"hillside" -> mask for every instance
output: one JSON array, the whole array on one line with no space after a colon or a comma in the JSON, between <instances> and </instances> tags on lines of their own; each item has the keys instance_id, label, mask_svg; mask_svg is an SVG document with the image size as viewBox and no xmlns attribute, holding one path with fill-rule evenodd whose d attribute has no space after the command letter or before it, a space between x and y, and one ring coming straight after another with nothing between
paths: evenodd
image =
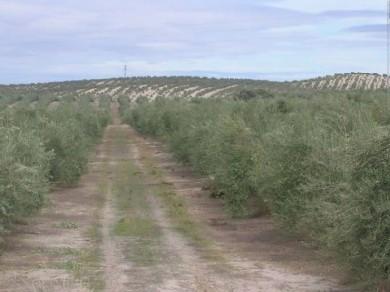
<instances>
[{"instance_id":1,"label":"hillside","mask_svg":"<svg viewBox=\"0 0 390 292\"><path fill-rule=\"evenodd\" d=\"M297 81L290 83L293 87L305 89L326 90L376 90L388 88L390 87L389 80L386 75L363 73L348 73L344 74L337 74L330 76L321 77L302 81Z\"/></svg>"},{"instance_id":2,"label":"hillside","mask_svg":"<svg viewBox=\"0 0 390 292\"><path fill-rule=\"evenodd\" d=\"M259 80L239 79L225 79L190 77L138 77L72 81L28 84L0 85L0 106L11 106L19 103L42 104L47 105L61 101L76 101L87 98L98 106L101 99L117 97L127 97L131 103L142 96L151 101L159 97L168 98L209 98L220 97L224 98L234 96L241 90L246 89L253 90L264 89L276 93L285 94L289 92L311 92L312 90L321 91L377 90L388 88L385 75L357 73L347 73L300 81L284 82L276 82Z\"/></svg>"},{"instance_id":3,"label":"hillside","mask_svg":"<svg viewBox=\"0 0 390 292\"><path fill-rule=\"evenodd\" d=\"M89 80L58 82L0 86L0 94L4 95L15 94L29 94L34 93L40 95L45 95L49 94L57 96L73 95L76 96L107 96L111 97L118 96L128 96L131 101L140 96L144 96L154 100L157 97L202 97L206 98L215 96L222 97L230 95L236 87L250 86L273 87L278 83L274 82L237 79L222 79L191 77L133 77L131 78L121 78L94 80Z\"/></svg>"}]
</instances>

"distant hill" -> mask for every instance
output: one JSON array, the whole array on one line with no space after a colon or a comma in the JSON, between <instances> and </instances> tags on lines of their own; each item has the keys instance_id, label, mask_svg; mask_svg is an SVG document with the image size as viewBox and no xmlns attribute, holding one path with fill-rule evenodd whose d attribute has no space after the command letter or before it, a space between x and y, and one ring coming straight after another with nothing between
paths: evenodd
<instances>
[{"instance_id":1,"label":"distant hill","mask_svg":"<svg viewBox=\"0 0 390 292\"><path fill-rule=\"evenodd\" d=\"M288 82L278 82L243 79L226 79L191 77L139 77L104 79L28 84L0 85L0 106L11 106L22 103L29 103L33 104L42 103L54 104L64 100L76 101L82 98L88 98L91 102L98 103L100 99L127 97L130 101L134 101L138 98L142 97L153 100L159 97L168 98L207 98L220 97L225 98L235 96L242 90L257 92L259 89L283 95L289 93L331 90L337 91L360 90L377 90L388 88L390 83L386 75L358 73L348 73L322 77L308 80Z\"/></svg>"},{"instance_id":2,"label":"distant hill","mask_svg":"<svg viewBox=\"0 0 390 292\"><path fill-rule=\"evenodd\" d=\"M76 97L85 96L102 96L111 97L128 96L130 100L134 100L139 97L142 96L152 100L158 97L173 97L192 98L197 97L201 98L220 97L226 97L232 95L238 88L256 88L260 87L265 88L272 88L278 85L276 82L238 79L224 79L189 77L133 77L131 78L119 78L113 79L91 80L73 81L15 85L0 86L0 94L14 94L27 95L31 94L46 95L52 95L58 97L72 95Z\"/></svg>"},{"instance_id":3,"label":"distant hill","mask_svg":"<svg viewBox=\"0 0 390 292\"><path fill-rule=\"evenodd\" d=\"M300 81L295 81L290 83L293 87L305 89L326 90L377 90L382 89L389 88L390 83L390 79L385 75L365 73L348 73L344 74L337 74L330 76L320 77L318 78Z\"/></svg>"}]
</instances>

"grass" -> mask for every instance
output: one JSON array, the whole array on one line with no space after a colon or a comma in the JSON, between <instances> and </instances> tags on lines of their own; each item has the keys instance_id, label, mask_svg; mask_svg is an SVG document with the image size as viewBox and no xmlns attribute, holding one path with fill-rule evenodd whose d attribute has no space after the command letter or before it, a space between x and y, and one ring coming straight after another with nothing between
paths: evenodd
<instances>
[{"instance_id":1,"label":"grass","mask_svg":"<svg viewBox=\"0 0 390 292\"><path fill-rule=\"evenodd\" d=\"M1 255L4 251L6 247L6 242L1 236L0 239L0 257Z\"/></svg>"},{"instance_id":2,"label":"grass","mask_svg":"<svg viewBox=\"0 0 390 292\"><path fill-rule=\"evenodd\" d=\"M108 165L106 161L101 165L102 177L98 184L97 193L95 200L96 207L93 215L94 221L85 232L85 236L89 239L90 245L86 248L79 249L74 251L74 256L70 259L62 263L62 267L72 274L76 279L80 280L83 285L94 291L104 291L105 285L102 267L103 258L102 251L100 247L102 242L102 237L100 219L102 207L104 206L105 200L105 194L108 185L106 172ZM66 222L66 226L75 226Z\"/></svg>"},{"instance_id":3,"label":"grass","mask_svg":"<svg viewBox=\"0 0 390 292\"><path fill-rule=\"evenodd\" d=\"M104 291L104 282L101 276L101 254L97 245L94 242L91 247L83 248L74 248L70 247L56 248L40 248L36 250L37 253L44 254L52 259L46 263L39 266L39 268L45 269L50 268L64 270L70 274L83 286L87 287L93 291Z\"/></svg>"},{"instance_id":4,"label":"grass","mask_svg":"<svg viewBox=\"0 0 390 292\"><path fill-rule=\"evenodd\" d=\"M100 168L103 172L102 178L98 184L96 200L95 199L96 207L93 215L94 221L85 232L85 236L89 239L90 244L87 248L75 249L68 248L57 251L63 253L60 255L69 257L68 259L57 264L57 268L63 269L69 272L85 286L94 291L104 291L105 285L103 277L103 272L101 267L102 263L102 252L100 246L102 242L101 226L100 221L100 214L105 201L104 196L107 189L107 175L104 175L108 165L105 161ZM79 228L75 222L65 221L59 224L59 227L70 229Z\"/></svg>"},{"instance_id":5,"label":"grass","mask_svg":"<svg viewBox=\"0 0 390 292\"><path fill-rule=\"evenodd\" d=\"M58 279L59 280L54 280L49 283L45 281L36 281L33 283L24 282L20 283L19 287L20 291L41 292L63 291L74 291L76 287L77 287L82 284L68 280Z\"/></svg>"},{"instance_id":6,"label":"grass","mask_svg":"<svg viewBox=\"0 0 390 292\"><path fill-rule=\"evenodd\" d=\"M74 284L86 287L92 291L104 291L105 285L102 273L102 253L100 247L102 239L100 220L101 209L104 204L104 196L106 189L106 179L99 180L95 199L91 208L94 212L92 215L94 221L83 232L83 238L88 239L88 246L80 248L70 247L52 248L44 247L34 250L37 254L44 255L44 258L48 258L46 262L41 263L37 268L44 269L57 269L65 271L72 276L63 283L69 288ZM65 220L54 224L52 226L59 229L70 230L81 230L80 225L75 221ZM55 291L50 289L52 284L42 281L42 283L34 283L33 291ZM101 167L102 171L106 169L107 164L105 162ZM103 179L106 175L102 175Z\"/></svg>"},{"instance_id":7,"label":"grass","mask_svg":"<svg viewBox=\"0 0 390 292\"><path fill-rule=\"evenodd\" d=\"M75 279L79 280L82 285L87 287L93 291L103 291L105 284L102 275L101 265L102 259L102 254L100 248L101 237L99 223L94 223L86 231L86 236L89 238L90 244L87 248L70 248L48 249L45 253L52 256L58 257L60 261L55 262L54 267L58 269L62 269L72 274Z\"/></svg>"},{"instance_id":8,"label":"grass","mask_svg":"<svg viewBox=\"0 0 390 292\"><path fill-rule=\"evenodd\" d=\"M204 238L201 234L200 226L193 220L188 212L187 208L183 199L177 195L174 191L170 190L161 190L157 193L163 201L167 209L167 214L174 222L177 230L189 238L200 247L205 248L209 247L210 242ZM166 188L166 185L163 186Z\"/></svg>"},{"instance_id":9,"label":"grass","mask_svg":"<svg viewBox=\"0 0 390 292\"><path fill-rule=\"evenodd\" d=\"M140 172L131 161L125 161L117 165L115 179L113 187L113 191L116 201L116 207L119 212L120 218L113 227L113 235L121 238L121 241L125 243L126 254L129 260L140 266L152 266L160 263L162 255L161 256L159 248L161 237L161 232L152 215L149 203L147 200L147 188Z\"/></svg>"},{"instance_id":10,"label":"grass","mask_svg":"<svg viewBox=\"0 0 390 292\"><path fill-rule=\"evenodd\" d=\"M162 201L165 207L168 216L174 225L177 231L184 235L191 243L202 251L202 255L209 260L213 260L222 263L226 262L223 256L213 245L212 241L208 240L204 235L204 230L202 230L202 226L195 220L189 212L185 200L175 192L174 186L164 180L165 175L162 169L157 166L152 156L145 147L140 148L141 156L141 160L145 168L147 175L158 182L152 186L153 191Z\"/></svg>"},{"instance_id":11,"label":"grass","mask_svg":"<svg viewBox=\"0 0 390 292\"><path fill-rule=\"evenodd\" d=\"M156 231L156 227L152 219L138 218L130 218L128 216L122 218L115 224L114 229L114 234L118 236L129 236L143 238L149 238L153 236Z\"/></svg>"},{"instance_id":12,"label":"grass","mask_svg":"<svg viewBox=\"0 0 390 292\"><path fill-rule=\"evenodd\" d=\"M65 229L78 229L79 227L77 223L69 221L65 221L57 224L54 224L55 229L56 228Z\"/></svg>"},{"instance_id":13,"label":"grass","mask_svg":"<svg viewBox=\"0 0 390 292\"><path fill-rule=\"evenodd\" d=\"M85 286L86 286L93 291L104 291L104 282L101 276L100 268L101 258L99 250L96 248L84 248L82 249L69 249L63 250L61 256L69 257L69 259L56 264L55 267L59 269L63 269L69 272Z\"/></svg>"}]
</instances>

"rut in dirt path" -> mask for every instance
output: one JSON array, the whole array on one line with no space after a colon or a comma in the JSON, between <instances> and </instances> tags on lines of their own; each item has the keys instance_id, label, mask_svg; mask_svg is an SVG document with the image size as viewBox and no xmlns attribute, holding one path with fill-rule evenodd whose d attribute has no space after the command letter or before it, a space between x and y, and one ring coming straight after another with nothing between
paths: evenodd
<instances>
[{"instance_id":1,"label":"rut in dirt path","mask_svg":"<svg viewBox=\"0 0 390 292\"><path fill-rule=\"evenodd\" d=\"M112 182L112 174L115 163L116 162L110 161L108 166L109 170L109 174L105 199L105 204L102 215L102 246L104 261L104 274L105 290L108 291L117 292L126 291L125 284L128 280L127 278L126 265L123 265L121 259L123 257L117 243L113 237L111 231L116 219L115 212L113 205Z\"/></svg>"},{"instance_id":2,"label":"rut in dirt path","mask_svg":"<svg viewBox=\"0 0 390 292\"><path fill-rule=\"evenodd\" d=\"M130 268L130 265L124 261L124 257L118 242L112 232L114 226L118 217L115 205L115 200L113 192L113 180L115 179L116 171L119 162L127 158L122 154L126 152L127 144L121 145L118 144L118 138L123 135L124 127L120 125L117 109L117 104L112 104L112 115L113 123L106 128L103 140L103 147L104 171L101 180L104 181L104 186L105 200L101 218L102 244L103 259L104 275L105 291L118 292L127 291L126 284L129 280L127 275Z\"/></svg>"}]
</instances>

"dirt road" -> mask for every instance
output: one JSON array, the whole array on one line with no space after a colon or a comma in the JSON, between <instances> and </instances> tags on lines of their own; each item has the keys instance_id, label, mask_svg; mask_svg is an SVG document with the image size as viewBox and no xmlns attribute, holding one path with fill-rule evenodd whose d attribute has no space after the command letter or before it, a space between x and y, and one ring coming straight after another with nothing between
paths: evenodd
<instances>
[{"instance_id":1,"label":"dirt road","mask_svg":"<svg viewBox=\"0 0 390 292\"><path fill-rule=\"evenodd\" d=\"M304 243L283 233L275 226L270 218L257 218L241 220L231 220L224 213L220 201L211 198L203 188L205 180L195 176L186 168L177 164L162 145L144 139L129 127L119 122L117 106L113 105L113 124L106 129L103 140L90 160L89 173L82 177L80 184L76 188L53 190L47 208L27 224L20 224L7 239L7 248L0 258L0 291L168 291L351 291L339 284L343 273L312 248L304 247Z\"/></svg>"}]
</instances>

